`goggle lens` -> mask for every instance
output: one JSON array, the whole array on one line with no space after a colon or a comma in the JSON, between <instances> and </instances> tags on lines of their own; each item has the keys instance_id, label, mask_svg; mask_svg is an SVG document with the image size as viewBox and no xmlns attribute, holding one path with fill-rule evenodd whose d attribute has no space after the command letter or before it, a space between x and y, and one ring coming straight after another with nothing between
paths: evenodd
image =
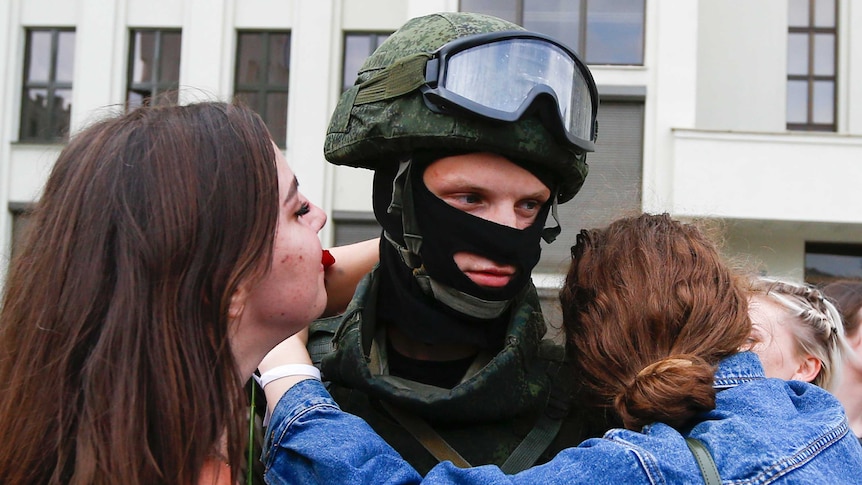
<instances>
[{"instance_id":1,"label":"goggle lens","mask_svg":"<svg viewBox=\"0 0 862 485\"><path fill-rule=\"evenodd\" d=\"M560 123L568 136L591 145L595 139L594 124L594 84L585 78L576 57L559 46L541 38L510 37L493 40L488 43L471 46L448 54L445 46L439 53L441 66L436 88L426 91L477 114L504 121L514 121L521 117L542 94L553 97Z\"/></svg>"}]
</instances>

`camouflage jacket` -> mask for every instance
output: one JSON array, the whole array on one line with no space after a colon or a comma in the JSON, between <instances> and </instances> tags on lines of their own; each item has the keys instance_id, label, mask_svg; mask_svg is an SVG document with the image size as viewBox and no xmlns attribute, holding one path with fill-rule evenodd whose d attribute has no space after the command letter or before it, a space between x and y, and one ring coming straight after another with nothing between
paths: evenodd
<instances>
[{"instance_id":1,"label":"camouflage jacket","mask_svg":"<svg viewBox=\"0 0 862 485\"><path fill-rule=\"evenodd\" d=\"M346 311L342 315L314 322L311 327L309 349L315 363L321 370L329 391L342 409L363 418L422 475L438 462L390 413L392 408L425 421L472 466L487 464L503 465L515 449L534 428L538 428L528 442L539 440L541 446L533 446L532 458L515 460L504 468L513 471L550 460L561 449L576 445L587 436L587 428L569 403L571 374L566 367L564 347L543 339L546 329L535 288L532 284L517 300L503 349L472 366L476 371L451 390L423 384L388 374L385 361L385 333L374 322L377 287L376 270L363 279Z\"/></svg>"}]
</instances>

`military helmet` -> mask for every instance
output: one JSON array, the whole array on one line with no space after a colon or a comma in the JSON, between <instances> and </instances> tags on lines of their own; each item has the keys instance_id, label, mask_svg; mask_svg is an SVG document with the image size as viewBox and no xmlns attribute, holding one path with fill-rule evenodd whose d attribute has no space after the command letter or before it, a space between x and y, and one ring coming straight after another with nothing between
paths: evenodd
<instances>
[{"instance_id":1,"label":"military helmet","mask_svg":"<svg viewBox=\"0 0 862 485\"><path fill-rule=\"evenodd\" d=\"M584 158L595 140L595 117L598 101L592 76L575 54L568 50L580 66L580 81L585 86L591 135L586 145L574 143L549 128L538 115L518 113L519 118L505 122L460 113L432 110L420 87L425 88L425 64L431 54L455 40L480 34L526 31L516 24L486 15L461 12L446 12L411 19L377 48L361 67L355 85L343 93L330 121L325 141L324 152L326 159L333 164L375 169L391 166L418 150L448 151L454 153L487 151L500 154L517 163L551 173L559 184L557 200L561 203L570 200L582 186L589 169ZM418 63L420 79L408 75ZM392 81L385 85L377 82L381 79Z\"/></svg>"}]
</instances>

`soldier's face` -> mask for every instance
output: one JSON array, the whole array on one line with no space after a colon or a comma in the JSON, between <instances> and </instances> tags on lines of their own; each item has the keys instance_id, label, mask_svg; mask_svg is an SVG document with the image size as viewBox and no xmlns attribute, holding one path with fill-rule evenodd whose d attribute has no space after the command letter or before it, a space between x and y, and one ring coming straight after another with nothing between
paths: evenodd
<instances>
[{"instance_id":1,"label":"soldier's face","mask_svg":"<svg viewBox=\"0 0 862 485\"><path fill-rule=\"evenodd\" d=\"M543 205L551 196L550 190L533 174L502 156L490 153L471 153L441 158L429 165L423 175L423 180L429 191L451 206L475 216L503 225L518 229L527 228L534 223ZM513 277L516 271L514 266L501 264L473 253L458 252L453 257L459 269L478 285L493 288L505 286Z\"/></svg>"}]
</instances>

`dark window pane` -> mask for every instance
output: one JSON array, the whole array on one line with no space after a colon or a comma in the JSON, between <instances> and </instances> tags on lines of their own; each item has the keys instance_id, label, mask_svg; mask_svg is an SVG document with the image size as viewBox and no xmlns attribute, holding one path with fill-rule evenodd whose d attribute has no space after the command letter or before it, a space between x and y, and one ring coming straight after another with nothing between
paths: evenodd
<instances>
[{"instance_id":1,"label":"dark window pane","mask_svg":"<svg viewBox=\"0 0 862 485\"><path fill-rule=\"evenodd\" d=\"M809 36L805 33L790 33L788 39L788 74L793 75L808 75L808 42Z\"/></svg>"},{"instance_id":2,"label":"dark window pane","mask_svg":"<svg viewBox=\"0 0 862 485\"><path fill-rule=\"evenodd\" d=\"M236 92L234 96L244 104L256 111L260 114L262 106L259 106L258 97L256 92L245 91L241 92Z\"/></svg>"},{"instance_id":3,"label":"dark window pane","mask_svg":"<svg viewBox=\"0 0 862 485\"><path fill-rule=\"evenodd\" d=\"M137 92L130 90L127 96L127 108L131 110L132 109L142 106L144 98L149 96L152 94L149 92Z\"/></svg>"},{"instance_id":4,"label":"dark window pane","mask_svg":"<svg viewBox=\"0 0 862 485\"><path fill-rule=\"evenodd\" d=\"M282 85L286 87L288 83L289 77L290 47L290 36L287 34L271 34L269 41L270 46L269 51L269 73L267 83L271 85Z\"/></svg>"},{"instance_id":5,"label":"dark window pane","mask_svg":"<svg viewBox=\"0 0 862 485\"><path fill-rule=\"evenodd\" d=\"M257 33L244 33L239 35L239 53L237 65L237 82L245 84L255 84L263 81L262 76L262 48L261 35Z\"/></svg>"},{"instance_id":6,"label":"dark window pane","mask_svg":"<svg viewBox=\"0 0 862 485\"><path fill-rule=\"evenodd\" d=\"M790 27L805 27L809 26L809 0L789 0L788 5L788 19Z\"/></svg>"},{"instance_id":7,"label":"dark window pane","mask_svg":"<svg viewBox=\"0 0 862 485\"><path fill-rule=\"evenodd\" d=\"M586 52L586 62L593 64L627 64L634 65L643 64L643 46L645 14L644 0L604 0L587 2L587 39L584 48Z\"/></svg>"},{"instance_id":8,"label":"dark window pane","mask_svg":"<svg viewBox=\"0 0 862 485\"><path fill-rule=\"evenodd\" d=\"M287 93L270 93L267 97L267 104L265 121L276 144L281 147L285 146L286 136L287 114L287 105L288 97Z\"/></svg>"},{"instance_id":9,"label":"dark window pane","mask_svg":"<svg viewBox=\"0 0 862 485\"><path fill-rule=\"evenodd\" d=\"M181 52L181 32L161 32L161 47L159 51L160 58L159 62L160 66L159 81L163 83L178 83Z\"/></svg>"},{"instance_id":10,"label":"dark window pane","mask_svg":"<svg viewBox=\"0 0 862 485\"><path fill-rule=\"evenodd\" d=\"M28 232L32 226L31 223L31 217L29 212L27 209L19 210L12 210L12 237L11 258L14 258L23 249L23 245L26 240Z\"/></svg>"},{"instance_id":11,"label":"dark window pane","mask_svg":"<svg viewBox=\"0 0 862 485\"><path fill-rule=\"evenodd\" d=\"M57 54L57 64L55 80L59 82L64 82L71 83L73 78L73 74L75 54L75 32L64 31L58 33Z\"/></svg>"},{"instance_id":12,"label":"dark window pane","mask_svg":"<svg viewBox=\"0 0 862 485\"><path fill-rule=\"evenodd\" d=\"M495 16L514 23L519 23L517 8L517 0L461 0L460 11L465 12L477 12Z\"/></svg>"},{"instance_id":13,"label":"dark window pane","mask_svg":"<svg viewBox=\"0 0 862 485\"><path fill-rule=\"evenodd\" d=\"M862 279L862 245L837 243L806 243L805 264L805 281L812 284L825 284L838 279Z\"/></svg>"},{"instance_id":14,"label":"dark window pane","mask_svg":"<svg viewBox=\"0 0 862 485\"><path fill-rule=\"evenodd\" d=\"M69 89L57 89L54 93L52 119L54 120L53 133L56 135L68 136L69 131L72 96L72 91Z\"/></svg>"},{"instance_id":15,"label":"dark window pane","mask_svg":"<svg viewBox=\"0 0 862 485\"><path fill-rule=\"evenodd\" d=\"M815 9L814 14L814 27L836 27L836 21L835 0L814 0L814 5Z\"/></svg>"},{"instance_id":16,"label":"dark window pane","mask_svg":"<svg viewBox=\"0 0 862 485\"><path fill-rule=\"evenodd\" d=\"M523 26L528 29L548 35L564 43L577 52L582 53L582 47L579 42L579 28L582 24L580 16L581 6L581 0L524 0Z\"/></svg>"},{"instance_id":17,"label":"dark window pane","mask_svg":"<svg viewBox=\"0 0 862 485\"><path fill-rule=\"evenodd\" d=\"M814 74L831 76L835 74L835 34L814 34Z\"/></svg>"},{"instance_id":18,"label":"dark window pane","mask_svg":"<svg viewBox=\"0 0 862 485\"><path fill-rule=\"evenodd\" d=\"M45 82L49 81L50 75L51 51L51 40L52 34L48 31L31 31L29 39L30 44L29 49L29 68L27 76L27 81L36 81Z\"/></svg>"},{"instance_id":19,"label":"dark window pane","mask_svg":"<svg viewBox=\"0 0 862 485\"><path fill-rule=\"evenodd\" d=\"M389 37L389 34L377 33L346 33L344 43L344 57L342 69L342 91L349 89L356 80L359 70L367 57Z\"/></svg>"},{"instance_id":20,"label":"dark window pane","mask_svg":"<svg viewBox=\"0 0 862 485\"><path fill-rule=\"evenodd\" d=\"M803 124L808 122L807 108L808 104L808 92L807 88L808 84L806 81L789 81L787 89L787 123L794 123Z\"/></svg>"},{"instance_id":21,"label":"dark window pane","mask_svg":"<svg viewBox=\"0 0 862 485\"><path fill-rule=\"evenodd\" d=\"M153 66L155 50L155 32L151 31L140 31L133 34L133 56L132 77L131 81L135 83L149 82L153 81Z\"/></svg>"},{"instance_id":22,"label":"dark window pane","mask_svg":"<svg viewBox=\"0 0 862 485\"><path fill-rule=\"evenodd\" d=\"M20 132L22 139L30 139L43 138L49 135L48 119L48 97L47 90L43 89L30 89L25 92L25 96L22 102L22 115Z\"/></svg>"},{"instance_id":23,"label":"dark window pane","mask_svg":"<svg viewBox=\"0 0 862 485\"><path fill-rule=\"evenodd\" d=\"M349 89L354 83L359 69L364 61L373 50L372 43L374 39L372 35L364 34L347 34L345 37L345 45L343 71L342 76L343 82L342 91Z\"/></svg>"},{"instance_id":24,"label":"dark window pane","mask_svg":"<svg viewBox=\"0 0 862 485\"><path fill-rule=\"evenodd\" d=\"M834 121L834 81L815 81L813 92L813 122L820 124L832 124Z\"/></svg>"}]
</instances>

